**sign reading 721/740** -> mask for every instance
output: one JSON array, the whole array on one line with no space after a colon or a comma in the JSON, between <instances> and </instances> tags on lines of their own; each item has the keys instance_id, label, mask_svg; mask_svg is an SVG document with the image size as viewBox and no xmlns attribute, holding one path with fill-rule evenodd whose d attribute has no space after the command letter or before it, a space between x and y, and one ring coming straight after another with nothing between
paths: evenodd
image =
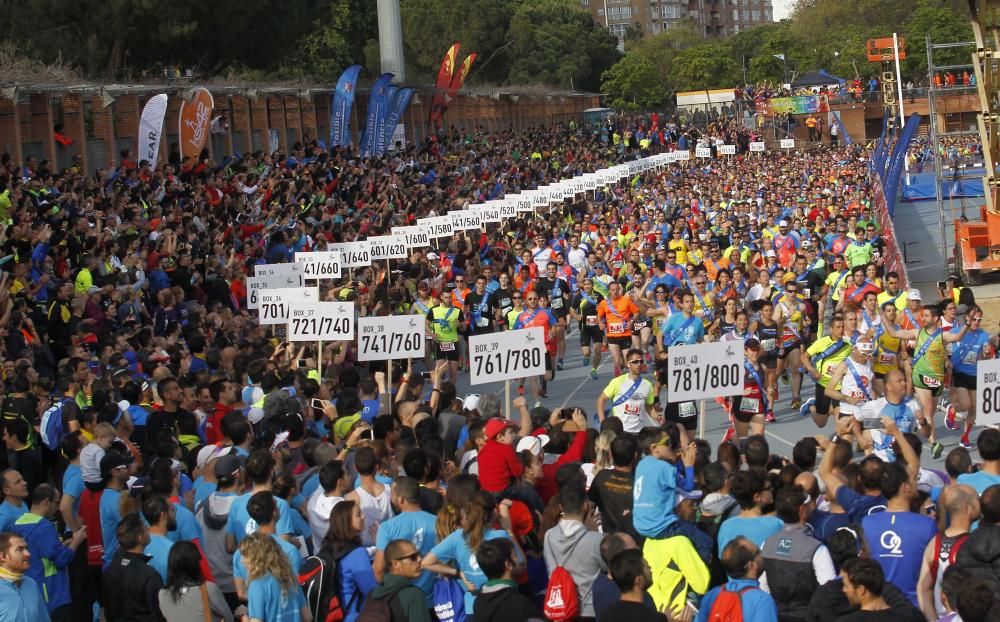
<instances>
[{"instance_id":1,"label":"sign reading 721/740","mask_svg":"<svg viewBox=\"0 0 1000 622\"><path fill-rule=\"evenodd\" d=\"M543 327L530 328L469 337L469 348L471 352L471 365L470 384L476 384L543 375L545 371L545 357L546 353Z\"/></svg>"},{"instance_id":2,"label":"sign reading 721/740","mask_svg":"<svg viewBox=\"0 0 1000 622\"><path fill-rule=\"evenodd\" d=\"M407 315L403 316L369 317L358 318L358 361L370 361L422 357L424 353L424 335L425 317L420 315Z\"/></svg>"},{"instance_id":3,"label":"sign reading 721/740","mask_svg":"<svg viewBox=\"0 0 1000 622\"><path fill-rule=\"evenodd\" d=\"M744 350L742 341L724 341L711 343L671 346L668 351L668 371L669 375L668 400L671 403L718 397L725 397L742 394L744 378Z\"/></svg>"},{"instance_id":4,"label":"sign reading 721/740","mask_svg":"<svg viewBox=\"0 0 1000 622\"><path fill-rule=\"evenodd\" d=\"M331 341L352 340L354 336L354 329L355 319L353 302L312 302L305 304L293 304L288 318L289 330L289 341Z\"/></svg>"}]
</instances>

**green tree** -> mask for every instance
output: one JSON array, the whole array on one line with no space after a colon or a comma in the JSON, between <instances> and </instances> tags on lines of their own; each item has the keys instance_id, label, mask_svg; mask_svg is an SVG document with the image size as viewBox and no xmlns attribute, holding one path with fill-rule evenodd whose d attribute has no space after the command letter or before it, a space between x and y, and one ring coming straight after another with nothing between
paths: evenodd
<instances>
[{"instance_id":1,"label":"green tree","mask_svg":"<svg viewBox=\"0 0 1000 622\"><path fill-rule=\"evenodd\" d=\"M740 68L731 56L732 50L726 41L713 41L692 46L680 52L673 60L670 71L671 82L677 91L700 90L731 86L737 82L737 73Z\"/></svg>"},{"instance_id":2,"label":"green tree","mask_svg":"<svg viewBox=\"0 0 1000 622\"><path fill-rule=\"evenodd\" d=\"M510 49L511 64L508 80L514 83L538 83L565 88L572 86L579 90L596 91L600 86L600 76L618 60L617 40L609 31L595 24L590 14L584 11L572 0L537 0L523 3L512 18L508 36L512 43Z\"/></svg>"},{"instance_id":3,"label":"green tree","mask_svg":"<svg viewBox=\"0 0 1000 622\"><path fill-rule=\"evenodd\" d=\"M927 77L928 66L927 60L926 36L930 35L931 43L948 43L974 40L969 16L957 14L948 8L927 0L920 0L917 7L908 20L905 28L907 57L900 66L904 75L918 80ZM970 63L974 45L964 47L938 50L934 52L934 65L957 65Z\"/></svg>"},{"instance_id":4,"label":"green tree","mask_svg":"<svg viewBox=\"0 0 1000 622\"><path fill-rule=\"evenodd\" d=\"M608 94L610 106L620 109L639 110L654 108L666 103L668 92L664 87L657 69L649 59L637 54L628 54L617 63L605 72L602 78L602 91Z\"/></svg>"}]
</instances>

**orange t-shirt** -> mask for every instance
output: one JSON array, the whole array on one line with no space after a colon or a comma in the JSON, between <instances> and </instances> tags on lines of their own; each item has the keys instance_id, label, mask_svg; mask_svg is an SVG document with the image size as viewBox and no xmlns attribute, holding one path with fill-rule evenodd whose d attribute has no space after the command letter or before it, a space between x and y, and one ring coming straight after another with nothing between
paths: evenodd
<instances>
[{"instance_id":1,"label":"orange t-shirt","mask_svg":"<svg viewBox=\"0 0 1000 622\"><path fill-rule=\"evenodd\" d=\"M630 319L640 311L632 299L626 296L621 296L616 300L606 299L601 301L598 306L598 316L605 319L607 328L606 333L608 337L631 337Z\"/></svg>"}]
</instances>

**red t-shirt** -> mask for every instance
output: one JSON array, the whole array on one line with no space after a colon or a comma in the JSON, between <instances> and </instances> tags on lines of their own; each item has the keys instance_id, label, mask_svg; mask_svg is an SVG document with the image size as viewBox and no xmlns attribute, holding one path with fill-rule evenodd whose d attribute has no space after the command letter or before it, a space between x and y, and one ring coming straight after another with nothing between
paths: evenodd
<instances>
[{"instance_id":1,"label":"red t-shirt","mask_svg":"<svg viewBox=\"0 0 1000 622\"><path fill-rule=\"evenodd\" d=\"M512 484L514 479L520 477L523 472L523 467L516 454L514 447L500 443L494 439L489 439L478 453L477 458L480 482L483 490L495 493L501 492L506 489Z\"/></svg>"}]
</instances>

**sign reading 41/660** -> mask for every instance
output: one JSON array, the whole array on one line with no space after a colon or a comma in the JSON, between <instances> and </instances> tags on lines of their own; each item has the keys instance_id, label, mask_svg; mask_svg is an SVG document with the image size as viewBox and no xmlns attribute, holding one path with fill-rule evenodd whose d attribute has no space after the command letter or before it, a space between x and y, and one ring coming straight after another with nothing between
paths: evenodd
<instances>
[{"instance_id":1,"label":"sign reading 41/660","mask_svg":"<svg viewBox=\"0 0 1000 622\"><path fill-rule=\"evenodd\" d=\"M367 317L358 319L358 361L371 361L422 357L424 353L424 333L425 317L420 315L407 315L403 316Z\"/></svg>"},{"instance_id":2,"label":"sign reading 41/660","mask_svg":"<svg viewBox=\"0 0 1000 622\"><path fill-rule=\"evenodd\" d=\"M531 328L469 337L469 346L471 353L471 365L470 384L479 384L541 375L545 373L545 353L544 330L540 327Z\"/></svg>"},{"instance_id":3,"label":"sign reading 41/660","mask_svg":"<svg viewBox=\"0 0 1000 622\"><path fill-rule=\"evenodd\" d=\"M717 397L723 397L742 394L745 375L743 341L724 341L720 342L669 347L668 356L669 384L668 389L668 401L672 403Z\"/></svg>"}]
</instances>

